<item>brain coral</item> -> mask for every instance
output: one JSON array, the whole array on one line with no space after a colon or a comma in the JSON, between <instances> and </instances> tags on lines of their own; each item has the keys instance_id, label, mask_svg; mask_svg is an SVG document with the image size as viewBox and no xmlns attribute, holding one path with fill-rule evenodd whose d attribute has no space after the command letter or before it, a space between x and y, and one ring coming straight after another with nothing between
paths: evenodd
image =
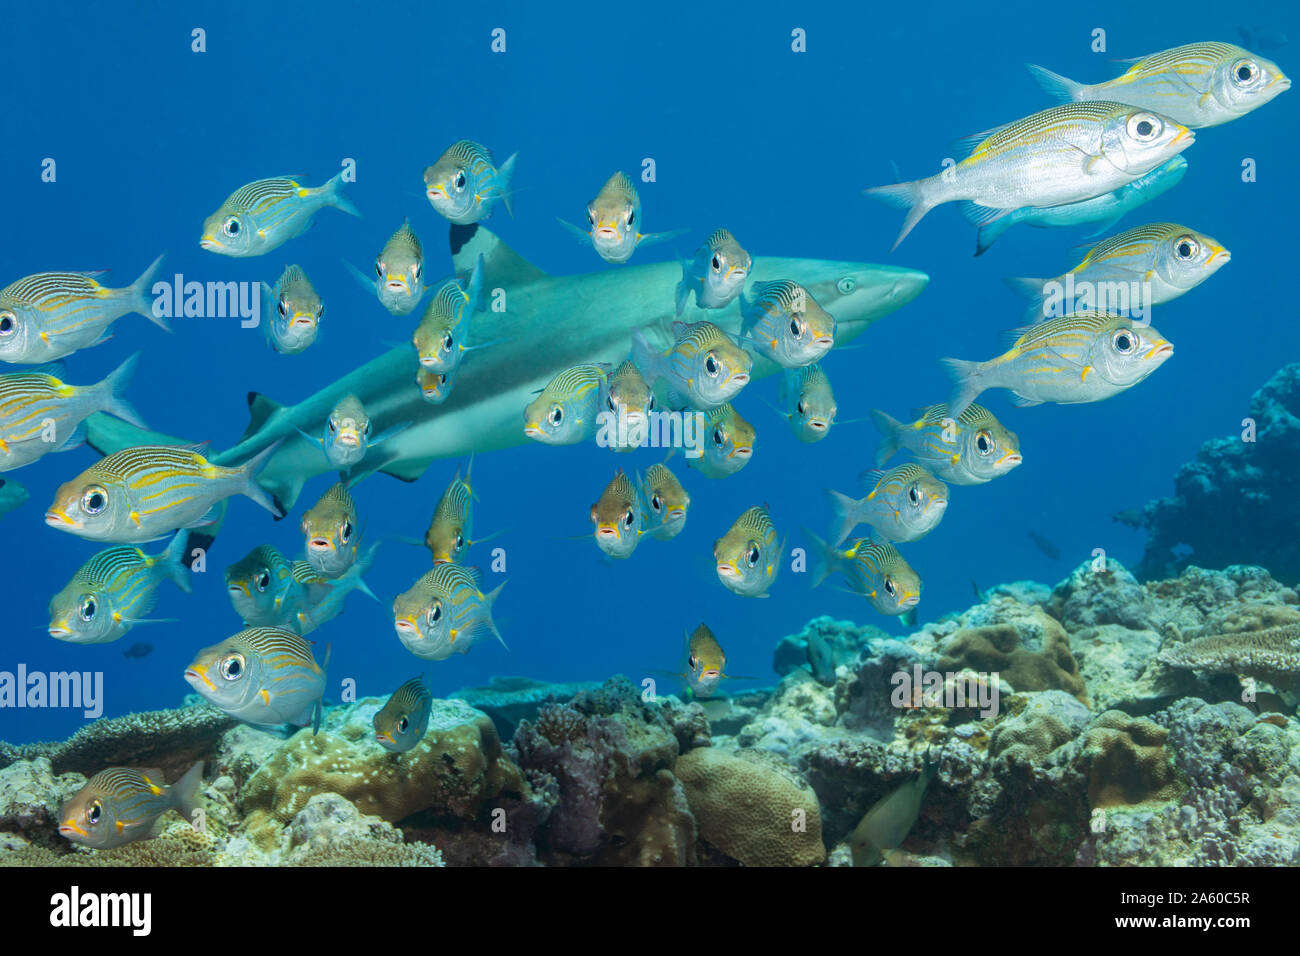
<instances>
[{"instance_id":1,"label":"brain coral","mask_svg":"<svg viewBox=\"0 0 1300 956\"><path fill-rule=\"evenodd\" d=\"M778 769L710 747L694 749L678 758L675 772L684 789L702 840L747 866L804 866L824 862L826 854L822 841L820 809L814 792L803 788ZM793 824L802 815L804 825L801 830Z\"/></svg>"},{"instance_id":2,"label":"brain coral","mask_svg":"<svg viewBox=\"0 0 1300 956\"><path fill-rule=\"evenodd\" d=\"M1089 803L1093 808L1130 805L1173 798L1181 792L1182 785L1165 745L1169 730L1148 719L1132 717L1120 711L1107 711L1096 719L1084 736L1081 762L1087 766Z\"/></svg>"},{"instance_id":3,"label":"brain coral","mask_svg":"<svg viewBox=\"0 0 1300 956\"><path fill-rule=\"evenodd\" d=\"M944 646L938 669L948 671L968 669L978 672L997 672L1018 692L1058 689L1068 692L1086 704L1086 689L1071 651L1068 636L1060 624L1037 608L1033 608L1024 623L1004 623L959 630ZM1022 639L1021 627L1031 627L1041 639L1041 651L1029 650Z\"/></svg>"}]
</instances>

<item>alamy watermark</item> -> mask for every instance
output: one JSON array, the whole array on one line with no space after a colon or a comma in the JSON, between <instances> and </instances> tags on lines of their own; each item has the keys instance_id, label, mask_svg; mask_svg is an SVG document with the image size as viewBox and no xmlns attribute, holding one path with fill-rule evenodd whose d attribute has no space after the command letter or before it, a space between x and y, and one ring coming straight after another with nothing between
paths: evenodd
<instances>
[{"instance_id":1,"label":"alamy watermark","mask_svg":"<svg viewBox=\"0 0 1300 956\"><path fill-rule=\"evenodd\" d=\"M704 413L699 411L651 411L630 417L621 406L617 412L603 411L596 415L598 429L595 442L602 447L625 448L683 448L685 457L694 459L702 457L704 434L706 426Z\"/></svg>"},{"instance_id":2,"label":"alamy watermark","mask_svg":"<svg viewBox=\"0 0 1300 956\"><path fill-rule=\"evenodd\" d=\"M154 299L152 310L155 317L164 318L195 317L200 318L217 318L238 317L242 328L255 328L260 324L262 291L260 282L215 282L185 281L183 274L176 273L172 281L157 281L151 289Z\"/></svg>"},{"instance_id":3,"label":"alamy watermark","mask_svg":"<svg viewBox=\"0 0 1300 956\"><path fill-rule=\"evenodd\" d=\"M966 708L978 708L981 717L987 718L998 715L1000 695L1000 678L998 673L966 671L952 672L925 671L918 662L910 671L897 671L891 677L892 686L891 703L895 708L944 707L949 709Z\"/></svg>"},{"instance_id":4,"label":"alamy watermark","mask_svg":"<svg viewBox=\"0 0 1300 956\"><path fill-rule=\"evenodd\" d=\"M57 672L29 671L24 663L19 663L15 671L0 671L0 708L59 708L82 709L86 719L99 718L103 712L103 672Z\"/></svg>"},{"instance_id":5,"label":"alamy watermark","mask_svg":"<svg viewBox=\"0 0 1300 956\"><path fill-rule=\"evenodd\" d=\"M1082 311L1098 311L1134 319L1137 326L1149 325L1152 296L1151 283L1146 281L1076 281L1073 273L1067 273L1062 280L1055 279L1044 282L1042 286L1042 313L1045 318L1059 318Z\"/></svg>"}]
</instances>

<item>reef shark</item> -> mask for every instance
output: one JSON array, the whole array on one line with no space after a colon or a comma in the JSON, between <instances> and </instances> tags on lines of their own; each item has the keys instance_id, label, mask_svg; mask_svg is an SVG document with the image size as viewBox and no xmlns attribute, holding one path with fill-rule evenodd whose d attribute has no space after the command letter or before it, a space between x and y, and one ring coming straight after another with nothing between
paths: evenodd
<instances>
[{"instance_id":1,"label":"reef shark","mask_svg":"<svg viewBox=\"0 0 1300 956\"><path fill-rule=\"evenodd\" d=\"M336 471L308 435L321 435L327 415L343 396L355 393L369 413L376 435L404 425L370 450L353 474L380 471L406 481L416 481L434 460L525 444L523 409L559 371L583 363L618 363L629 356L633 329L642 329L651 343L665 349L672 341L676 286L683 272L679 261L615 267L580 275L552 276L525 260L485 227L451 226L450 243L454 272L465 277L482 254L485 308L471 318L469 343L497 342L467 356L458 369L450 397L439 406L425 402L415 382L419 360L411 345L395 347L295 405L283 406L257 392L248 393L251 421L237 444L209 460L226 467L242 464L273 443L282 442L257 477L285 513L293 506L304 484L316 475ZM755 257L750 274L765 279L789 278L801 284L837 321L836 346L853 340L874 322L916 298L929 281L924 273L904 268L814 259ZM88 443L103 455L138 444L184 442L97 412L87 420ZM736 336L742 320L738 306L720 310L688 309L681 321L709 320ZM752 379L778 372L775 364L755 355Z\"/></svg>"}]
</instances>

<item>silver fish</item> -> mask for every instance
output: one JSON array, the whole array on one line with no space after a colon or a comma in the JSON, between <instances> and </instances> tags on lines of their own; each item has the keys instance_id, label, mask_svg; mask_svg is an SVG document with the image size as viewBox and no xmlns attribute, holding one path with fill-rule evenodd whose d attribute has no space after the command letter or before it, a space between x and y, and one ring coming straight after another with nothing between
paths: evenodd
<instances>
[{"instance_id":1,"label":"silver fish","mask_svg":"<svg viewBox=\"0 0 1300 956\"><path fill-rule=\"evenodd\" d=\"M644 234L639 231L641 224L641 202L635 187L627 176L620 171L612 175L588 206L589 228L585 230L559 219L559 221L582 245L590 244L605 261L616 264L626 263L638 246L666 241L682 234L684 230L662 233Z\"/></svg>"},{"instance_id":2,"label":"silver fish","mask_svg":"<svg viewBox=\"0 0 1300 956\"><path fill-rule=\"evenodd\" d=\"M59 834L73 843L97 849L111 849L131 842L151 838L156 820L173 809L193 825L200 805L203 763L195 763L171 788L165 785L159 770L112 767L99 771L72 797L59 810Z\"/></svg>"},{"instance_id":3,"label":"silver fish","mask_svg":"<svg viewBox=\"0 0 1300 956\"><path fill-rule=\"evenodd\" d=\"M302 268L295 264L287 265L274 288L262 284L265 297L271 307L265 310L271 317L265 326L269 346L278 353L290 355L299 354L316 341L324 311L324 305Z\"/></svg>"},{"instance_id":4,"label":"silver fish","mask_svg":"<svg viewBox=\"0 0 1300 956\"><path fill-rule=\"evenodd\" d=\"M429 724L432 704L432 695L421 677L415 677L402 684L390 697L381 710L376 713L373 719L376 741L388 751L398 753L408 752L422 740Z\"/></svg>"},{"instance_id":5,"label":"silver fish","mask_svg":"<svg viewBox=\"0 0 1300 956\"><path fill-rule=\"evenodd\" d=\"M434 209L452 223L466 225L491 217L494 203L499 200L512 216L510 183L517 154L512 154L497 170L489 150L473 141L462 140L449 147L436 162L424 170L426 195Z\"/></svg>"},{"instance_id":6,"label":"silver fish","mask_svg":"<svg viewBox=\"0 0 1300 956\"><path fill-rule=\"evenodd\" d=\"M294 178L282 177L255 181L237 189L205 220L200 240L201 249L236 258L262 255L307 231L312 224L316 212L328 205L360 218L360 212L342 193L344 173L340 172L321 187L305 187Z\"/></svg>"},{"instance_id":7,"label":"silver fish","mask_svg":"<svg viewBox=\"0 0 1300 956\"><path fill-rule=\"evenodd\" d=\"M184 677L194 690L215 707L235 718L256 726L274 727L289 723L302 727L311 722L314 733L318 730L323 710L322 698L325 689L329 652L327 646L324 665L318 664L313 655L310 643L291 630L272 627L253 627L236 633L218 644L200 650L184 673Z\"/></svg>"},{"instance_id":8,"label":"silver fish","mask_svg":"<svg viewBox=\"0 0 1300 956\"><path fill-rule=\"evenodd\" d=\"M751 257L726 229L718 229L707 238L691 260L684 260L682 264L682 279L676 290L676 315L680 317L693 292L698 309L721 309L728 305L741 293L752 264Z\"/></svg>"},{"instance_id":9,"label":"silver fish","mask_svg":"<svg viewBox=\"0 0 1300 956\"><path fill-rule=\"evenodd\" d=\"M478 571L454 564L445 563L437 565L418 580L414 586L396 598L393 605L395 629L403 645L418 658L436 661L445 660L455 652L465 654L486 634L491 634L506 646L491 617L491 609L505 583L486 595L480 590Z\"/></svg>"}]
</instances>

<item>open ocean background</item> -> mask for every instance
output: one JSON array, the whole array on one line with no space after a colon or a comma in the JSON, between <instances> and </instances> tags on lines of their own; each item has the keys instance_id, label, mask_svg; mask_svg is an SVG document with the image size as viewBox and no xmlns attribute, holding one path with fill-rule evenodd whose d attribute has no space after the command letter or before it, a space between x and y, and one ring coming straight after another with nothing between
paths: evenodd
<instances>
[{"instance_id":1,"label":"open ocean background","mask_svg":"<svg viewBox=\"0 0 1300 956\"><path fill-rule=\"evenodd\" d=\"M69 380L88 385L139 349L143 358L128 395L153 429L226 448L245 430L249 389L292 405L408 336L419 316L393 318L344 271L342 258L365 268L406 215L424 243L429 278L448 275L447 223L425 201L421 173L455 139L477 139L501 161L517 150L515 218L500 210L485 224L530 261L556 275L615 268L567 238L554 219L582 220L585 204L616 168L638 180L647 230L691 229L677 246L684 255L723 225L752 253L900 264L928 272L930 288L824 363L845 421L878 407L897 417L949 394L940 356L986 359L1001 351L1001 330L1020 325L1023 303L1001 283L1004 276L1054 276L1075 265L1087 230L1010 229L983 258L972 258L975 234L952 205L933 211L891 256L902 213L861 196L862 187L932 174L957 138L1052 106L1023 67L1028 60L1085 83L1109 79L1121 59L1203 39L1241 43L1239 25L1300 35L1289 3L904 5L811 4L566 6L481 4L467 10L426 3L7 4L0 191L10 228L0 248L0 286L38 270L113 269L108 285L127 285L162 251L163 277L274 282L287 262L301 263L327 305L320 340L302 356L279 356L235 319L176 319L170 336L137 315L119 320L112 341L69 357ZM311 637L332 647L328 701L351 676L361 695L383 695L422 671L438 696L506 674L567 682L681 667L682 632L705 620L726 648L731 673L769 677L775 643L821 613L903 631L859 598L783 570L768 600L744 600L721 587L712 568L711 545L746 507L766 502L791 546L804 546L800 525L824 530L831 516L823 488L854 491L879 439L870 422L837 425L823 443L803 446L761 399L776 400L776 377L748 386L735 405L759 430L754 460L737 476L714 482L672 463L693 498L685 532L671 542L644 541L630 560L610 564L590 542L588 510L617 466L648 468L660 451L614 456L593 444L558 449L533 443L475 459L476 534L508 533L469 554L485 570L492 547L506 548L509 580L494 614L511 652L490 640L441 664L416 660L393 631L390 601L429 567L429 553L392 539L421 536L458 461L438 461L413 485L376 475L353 490L370 540L387 540L366 580L382 602L353 594L344 613ZM1230 265L1192 293L1156 310L1153 324L1176 344L1176 358L1132 391L1101 404L1014 409L1003 391L980 399L1020 437L1025 464L989 485L957 488L940 527L902 552L924 578L921 621L968 607L973 588L1026 578L1054 584L1098 547L1132 567L1146 539L1110 516L1171 492L1174 473L1206 439L1238 432L1252 393L1281 365L1300 356L1294 294L1300 93L1292 92L1230 125L1198 131L1183 182L1120 224L1173 220L1220 239L1233 253ZM103 671L106 716L180 704L192 654L242 628L226 596L221 570L261 542L300 557L299 519L333 479L314 478L288 519L278 523L246 498L238 498L191 596L164 582L153 618L113 645L75 646L48 637L46 602L100 545L44 527L42 514L56 487L97 460L86 446L5 475L26 485L33 499L0 521L0 669ZM335 174L346 156L358 161L358 181L346 190L365 218L323 209L310 232L261 258L229 259L199 249L200 224L236 187L263 177L297 173L316 186ZM0 709L0 740L65 738L85 722L79 711ZM1300 73L1300 43L1256 52ZM631 264L672 258L672 244L638 250ZM639 183L642 158L656 159L657 183ZM807 53L790 52L792 28L807 30ZM1242 158L1257 160L1258 183L1241 182ZM192 28L206 29L207 53L190 52ZM494 27L507 30L507 53L489 51ZM1107 53L1090 52L1092 29L1107 30ZM137 640L156 648L140 661L122 655ZM1034 531L1060 548L1053 561L1029 537ZM57 160L57 182L40 182L43 158Z\"/></svg>"}]
</instances>

